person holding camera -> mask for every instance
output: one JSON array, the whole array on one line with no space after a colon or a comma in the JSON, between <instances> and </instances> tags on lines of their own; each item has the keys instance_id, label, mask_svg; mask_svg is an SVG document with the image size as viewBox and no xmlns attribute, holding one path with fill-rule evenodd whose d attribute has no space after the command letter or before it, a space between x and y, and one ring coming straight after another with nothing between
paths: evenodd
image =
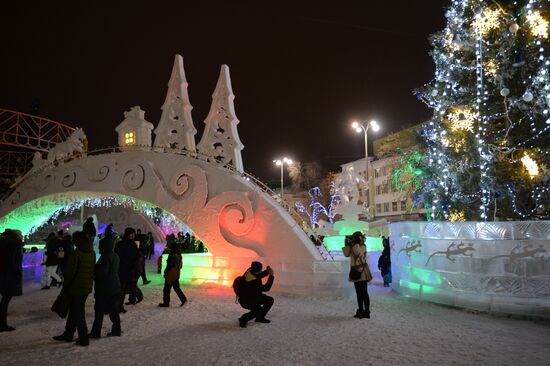
<instances>
[{"instance_id":1,"label":"person holding camera","mask_svg":"<svg viewBox=\"0 0 550 366\"><path fill-rule=\"evenodd\" d=\"M342 248L343 252L346 257L350 257L350 266L349 281L354 283L358 306L358 308L354 317L359 319L370 318L370 301L368 293L368 282L373 279L366 258L366 253L365 236L360 232L358 231L353 234L351 240L346 242L345 248Z\"/></svg>"},{"instance_id":2,"label":"person holding camera","mask_svg":"<svg viewBox=\"0 0 550 366\"><path fill-rule=\"evenodd\" d=\"M239 290L239 294L238 301L242 307L251 311L242 315L239 319L239 325L243 328L247 326L247 322L255 318L255 322L266 323L271 323L265 317L271 308L274 302L272 297L263 294L271 289L274 279L274 273L271 267L267 266L266 270L262 271L263 266L261 262L253 261L243 276L242 289ZM262 279L268 275L268 279L265 285L262 283Z\"/></svg>"}]
</instances>

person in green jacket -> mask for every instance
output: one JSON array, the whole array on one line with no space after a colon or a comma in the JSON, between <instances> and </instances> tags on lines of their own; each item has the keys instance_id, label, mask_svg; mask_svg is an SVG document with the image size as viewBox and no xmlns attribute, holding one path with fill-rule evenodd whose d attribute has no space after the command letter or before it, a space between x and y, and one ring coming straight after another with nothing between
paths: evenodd
<instances>
[{"instance_id":1,"label":"person in green jacket","mask_svg":"<svg viewBox=\"0 0 550 366\"><path fill-rule=\"evenodd\" d=\"M79 339L75 343L81 346L88 346L89 342L88 331L85 318L85 304L87 297L92 291L94 275L95 257L91 240L85 233L78 231L73 234L73 241L76 247L75 252L71 253L68 259L65 271L65 275L63 289L70 297L70 305L64 333L58 336L52 338L58 341L72 342L75 330L77 330Z\"/></svg>"},{"instance_id":2,"label":"person in green jacket","mask_svg":"<svg viewBox=\"0 0 550 366\"><path fill-rule=\"evenodd\" d=\"M95 266L95 272L94 276L95 282L95 304L94 308L95 312L95 317L91 332L89 333L90 338L100 338L104 315L108 313L112 324L112 330L107 336L121 336L121 329L119 311L119 305L121 289L121 285L119 277L119 268L120 260L117 254L113 252L113 238L111 232L105 231L105 237L100 240L99 245L99 250L101 255Z\"/></svg>"}]
</instances>

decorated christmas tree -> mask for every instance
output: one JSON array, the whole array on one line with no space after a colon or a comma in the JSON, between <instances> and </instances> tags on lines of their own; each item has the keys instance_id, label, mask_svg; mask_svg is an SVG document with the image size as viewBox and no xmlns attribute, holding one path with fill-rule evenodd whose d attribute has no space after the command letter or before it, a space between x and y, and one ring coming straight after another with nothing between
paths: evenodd
<instances>
[{"instance_id":1,"label":"decorated christmas tree","mask_svg":"<svg viewBox=\"0 0 550 366\"><path fill-rule=\"evenodd\" d=\"M432 37L433 56L436 66L435 79L417 91L419 97L434 110L433 118L425 124L422 132L426 146L426 170L433 172L433 177L422 188L423 197L428 200L429 214L433 219L450 220L486 220L531 219L547 216L550 200L549 189L550 145L550 95L548 45L550 10L550 0L521 0L513 1L495 0L453 0L446 13L447 27Z\"/></svg>"}]
</instances>

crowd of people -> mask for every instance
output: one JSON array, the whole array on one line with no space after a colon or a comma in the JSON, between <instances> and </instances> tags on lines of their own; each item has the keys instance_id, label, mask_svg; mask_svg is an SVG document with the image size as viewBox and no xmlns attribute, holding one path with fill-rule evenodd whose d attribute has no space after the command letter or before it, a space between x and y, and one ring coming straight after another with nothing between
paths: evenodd
<instances>
[{"instance_id":1,"label":"crowd of people","mask_svg":"<svg viewBox=\"0 0 550 366\"><path fill-rule=\"evenodd\" d=\"M76 344L87 347L90 338L100 339L104 316L108 314L112 324L108 337L122 335L120 313L126 313L125 305L136 305L144 299L138 284L141 277L143 285L150 283L145 274L145 257L151 258L150 251L154 246L151 233L146 235L129 227L125 229L122 238L115 232L112 225L108 225L99 242L99 257L97 261L92 242L97 233L89 227L66 236L62 231L48 236L44 255L42 289L50 289L53 280L62 288L51 310L67 318L64 332L52 339L63 342L73 342L74 332L78 333ZM261 262L253 261L244 274L236 278L233 285L239 304L249 311L238 318L239 326L244 328L251 319L261 323L271 323L266 317L274 302L273 298L264 294L271 289L274 279L274 271L269 265L264 270ZM7 229L0 236L0 292L2 296L0 303L0 332L8 332L16 329L7 323L8 305L12 297L22 295L22 270L23 238L20 231ZM366 256L365 235L356 231L343 248L344 255L351 258L349 280L354 283L357 298L358 308L354 317L361 319L370 318L370 303L367 286L372 277ZM187 299L180 286L179 281L182 265L182 250L199 249L201 243L188 234L168 235L164 253L168 254L164 277L163 301L157 306L169 307L172 288L180 300L180 306L186 305ZM383 238L384 249L378 263L386 287L391 281L389 239ZM93 289L95 299L94 310L95 314L92 329L88 332L85 316L85 303Z\"/></svg>"}]
</instances>

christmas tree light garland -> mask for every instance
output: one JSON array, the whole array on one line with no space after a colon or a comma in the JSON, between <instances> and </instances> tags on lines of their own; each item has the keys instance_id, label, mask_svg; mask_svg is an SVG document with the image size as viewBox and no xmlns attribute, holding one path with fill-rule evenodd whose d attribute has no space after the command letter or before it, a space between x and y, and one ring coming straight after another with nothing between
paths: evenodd
<instances>
[{"instance_id":1,"label":"christmas tree light garland","mask_svg":"<svg viewBox=\"0 0 550 366\"><path fill-rule=\"evenodd\" d=\"M549 179L548 174L532 174L534 165L544 172L550 161L548 153L550 121L548 112L550 101L549 62L547 58L548 36L549 0L529 0L508 2L484 0L453 0L446 14L448 20L446 29L432 37L433 53L436 69L434 80L418 91L423 101L434 110L434 117L424 125L423 136L427 144L427 166L436 173L433 184L423 187L429 191L431 214L433 219L449 219L449 213L467 210L467 219L489 220L489 210L493 211L492 218L497 216L497 200L505 200L508 204L499 204L499 214L505 218L514 214L524 219L546 211L550 202L548 190L541 189ZM529 156L530 161L526 163L517 155ZM532 170L526 171L525 164L529 164ZM515 204L519 198L523 205ZM476 213L472 206L479 207Z\"/></svg>"}]
</instances>

